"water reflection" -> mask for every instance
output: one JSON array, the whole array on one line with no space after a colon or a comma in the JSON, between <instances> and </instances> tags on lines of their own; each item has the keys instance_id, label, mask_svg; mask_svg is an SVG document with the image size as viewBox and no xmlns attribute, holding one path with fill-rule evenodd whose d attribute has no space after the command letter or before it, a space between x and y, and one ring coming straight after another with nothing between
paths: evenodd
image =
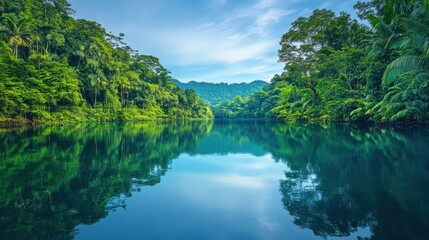
<instances>
[{"instance_id":1,"label":"water reflection","mask_svg":"<svg viewBox=\"0 0 429 240\"><path fill-rule=\"evenodd\" d=\"M429 195L427 188L429 181L429 169L428 130L423 128L393 129L341 126L332 126L327 129L292 128L288 130L289 134L295 136L293 142L300 145L281 142L285 148L295 149L293 154L278 155L290 168L280 186L283 197L282 201L285 207L294 217L294 223L302 227L311 229L316 235L325 236L347 236L363 227L371 227L372 235L371 239L426 239L429 225Z\"/></svg>"},{"instance_id":2,"label":"water reflection","mask_svg":"<svg viewBox=\"0 0 429 240\"><path fill-rule=\"evenodd\" d=\"M206 192L191 187L185 190L193 193L193 201L205 201L211 198L214 191L219 196L224 195L224 207L238 206L239 202L226 196L244 195L261 188L280 189L281 196L274 200L285 208L281 213L290 215L295 225L313 231L314 239L336 237L364 238L368 235L361 229L370 229L372 239L426 239L426 232L429 227L429 194L427 190L429 183L429 129L424 127L391 128L345 125L324 126L300 124L285 124L269 122L204 122L102 124L17 130L0 132L2 143L0 149L0 239L73 239L78 224L92 224L107 216L110 211L127 206L126 201L133 193L141 190L141 186L151 186L158 183L181 153L188 153L194 160L187 163L187 177L193 176L196 182L205 183ZM262 183L252 178L252 172L263 168L273 160L288 170L278 176L276 166L265 167ZM219 169L202 169L199 156L209 156L210 167ZM230 186L233 191L227 194L217 185ZM224 158L240 154L240 159ZM276 184L268 187L274 175ZM242 175L230 173L231 168ZM265 226L271 219L264 219Z\"/></svg>"},{"instance_id":3,"label":"water reflection","mask_svg":"<svg viewBox=\"0 0 429 240\"><path fill-rule=\"evenodd\" d=\"M429 129L425 127L386 127L346 125L332 125L322 127L318 125L243 122L239 123L229 122L222 122L213 127L214 133L228 139L233 139L236 144L229 144L230 149L236 145L243 146L257 145L257 148L252 148L246 152L261 156L265 152L271 153L276 161L281 161L289 167L280 183L283 207L294 217L294 224L304 228L311 229L316 236L329 237L345 237L368 227L372 230L372 239L426 239L429 226L429 153ZM217 146L216 141L211 141L208 146Z\"/></svg>"},{"instance_id":4,"label":"water reflection","mask_svg":"<svg viewBox=\"0 0 429 240\"><path fill-rule=\"evenodd\" d=\"M0 239L73 239L74 229L79 223L91 224L107 216L109 211L118 207L125 207L125 200L134 191L139 191L139 186L157 184L166 172L172 160L182 152L191 151L202 137L210 131L212 122L195 122L150 123L101 124L54 127L8 131L3 130L0 134L0 168L1 172L0 189Z\"/></svg>"},{"instance_id":5,"label":"water reflection","mask_svg":"<svg viewBox=\"0 0 429 240\"><path fill-rule=\"evenodd\" d=\"M289 169L285 173L285 178L279 182L283 206L294 218L294 223L303 228L311 229L315 235L325 237L344 237L369 226L373 234L371 239L426 239L429 226L429 155L429 129L425 127L388 127L345 125L322 126L311 124L288 124L272 123L258 124L250 122L240 123L224 123L219 130L223 136L236 136L236 142L250 142L272 154L275 160L285 163Z\"/></svg>"}]
</instances>

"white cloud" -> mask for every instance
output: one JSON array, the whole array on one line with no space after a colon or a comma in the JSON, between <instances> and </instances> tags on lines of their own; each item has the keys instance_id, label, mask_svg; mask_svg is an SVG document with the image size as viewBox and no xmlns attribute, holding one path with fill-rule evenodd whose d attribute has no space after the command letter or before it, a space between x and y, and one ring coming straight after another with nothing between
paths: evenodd
<instances>
[{"instance_id":1,"label":"white cloud","mask_svg":"<svg viewBox=\"0 0 429 240\"><path fill-rule=\"evenodd\" d=\"M273 42L267 41L250 41L242 34L226 29L221 29L224 27L216 25L202 29L201 28L193 30L179 30L173 34L174 38L170 39L164 38L164 46L171 49L176 59L179 59L179 65L187 65L209 63L218 63L231 64L236 63L250 59L260 58L268 50L273 46ZM171 31L167 34L171 36Z\"/></svg>"},{"instance_id":2,"label":"white cloud","mask_svg":"<svg viewBox=\"0 0 429 240\"><path fill-rule=\"evenodd\" d=\"M179 66L215 63L223 64L227 65L241 63L250 60L254 61L259 60L265 64L268 59L272 60L272 50L277 48L278 37L269 36L270 30L270 25L276 23L283 17L294 12L291 10L283 10L271 8L267 8L277 1L270 0L263 0L252 6L236 9L218 18L217 21L213 20L200 23L192 27L178 27L175 29L157 29L150 37L155 40L156 44L171 56L168 60ZM145 39L149 36L141 36ZM217 1L221 3L224 1Z\"/></svg>"},{"instance_id":3,"label":"white cloud","mask_svg":"<svg viewBox=\"0 0 429 240\"><path fill-rule=\"evenodd\" d=\"M249 188L253 189L256 188L256 189L261 188L266 188L266 182L262 179L255 177L238 175L236 174L231 174L227 175L211 176L212 181L216 182L214 183L225 185L230 187Z\"/></svg>"},{"instance_id":4,"label":"white cloud","mask_svg":"<svg viewBox=\"0 0 429 240\"><path fill-rule=\"evenodd\" d=\"M255 23L255 30L258 34L262 35L266 35L267 28L270 24L276 23L284 16L294 13L294 12L295 11L291 10L286 11L278 9L273 8L266 10L266 12L257 16Z\"/></svg>"},{"instance_id":5,"label":"white cloud","mask_svg":"<svg viewBox=\"0 0 429 240\"><path fill-rule=\"evenodd\" d=\"M220 5L224 5L227 1L228 0L216 0L216 3Z\"/></svg>"},{"instance_id":6,"label":"white cloud","mask_svg":"<svg viewBox=\"0 0 429 240\"><path fill-rule=\"evenodd\" d=\"M282 67L277 61L278 43L282 34L288 30L291 22L299 16L308 16L315 8L327 6L340 10L347 10L352 4L353 0L345 0L339 4L335 1L293 0L264 0L242 1L215 0L190 3L175 0L155 1L142 1L134 0L135 4L119 4L113 8L101 0L83 1L73 0L72 5L78 9L78 17L95 20L111 31L117 34L125 32L127 44L143 53L157 56L165 66L173 72L173 76L180 79L199 80L207 81L211 80L222 81L230 79L235 82L243 80L248 81L256 79L268 80L276 73L281 73ZM200 67L209 65L213 67L206 67L204 72L192 71ZM95 14L90 6L98 6L102 9Z\"/></svg>"},{"instance_id":7,"label":"white cloud","mask_svg":"<svg viewBox=\"0 0 429 240\"><path fill-rule=\"evenodd\" d=\"M287 16L297 11L286 8L284 3L272 0L262 0L250 5L241 4L231 9L225 0L213 0L222 10L218 15L210 16L197 20L193 23L181 24L174 24L170 22L162 27L153 26L132 36L133 39L138 39L134 45L143 46L142 53L151 54L159 57L164 65L172 71L174 77L186 82L192 80L200 81L219 82L223 81L240 82L258 79L269 81L274 74L281 73L282 68L277 62L277 52L280 35L272 27L284 20ZM207 66L212 65L213 67L204 72L193 71L199 66ZM132 28L138 28L135 24Z\"/></svg>"},{"instance_id":8,"label":"white cloud","mask_svg":"<svg viewBox=\"0 0 429 240\"><path fill-rule=\"evenodd\" d=\"M262 60L259 64L259 61L250 63L246 62L239 64L234 64L227 66L221 68L216 71L207 72L203 75L198 72L193 73L191 70L186 76L178 76L179 81L188 82L193 80L209 82L228 82L233 83L246 82L254 80L264 80L268 81L276 74L282 71L283 66L281 63L277 63L273 60L274 64L270 63L264 63ZM175 75L174 71L172 75Z\"/></svg>"},{"instance_id":9,"label":"white cloud","mask_svg":"<svg viewBox=\"0 0 429 240\"><path fill-rule=\"evenodd\" d=\"M264 8L272 6L273 4L277 2L277 0L262 0L256 5L260 8Z\"/></svg>"}]
</instances>

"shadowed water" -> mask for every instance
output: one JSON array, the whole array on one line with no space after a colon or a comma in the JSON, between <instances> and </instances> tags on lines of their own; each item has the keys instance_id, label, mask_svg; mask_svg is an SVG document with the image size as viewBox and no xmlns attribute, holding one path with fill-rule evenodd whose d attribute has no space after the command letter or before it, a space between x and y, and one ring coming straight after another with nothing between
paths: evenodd
<instances>
[{"instance_id":1,"label":"shadowed water","mask_svg":"<svg viewBox=\"0 0 429 240\"><path fill-rule=\"evenodd\" d=\"M375 127L347 125L331 125L327 126L268 122L217 122L194 121L186 122L108 123L7 130L0 130L0 239L280 239L426 239L429 226L429 129L425 127Z\"/></svg>"}]
</instances>

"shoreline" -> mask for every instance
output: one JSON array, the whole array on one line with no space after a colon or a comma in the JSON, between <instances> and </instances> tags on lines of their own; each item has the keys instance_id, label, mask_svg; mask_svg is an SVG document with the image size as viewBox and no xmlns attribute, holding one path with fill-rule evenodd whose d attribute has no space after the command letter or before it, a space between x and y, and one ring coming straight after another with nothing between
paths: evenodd
<instances>
[{"instance_id":1,"label":"shoreline","mask_svg":"<svg viewBox=\"0 0 429 240\"><path fill-rule=\"evenodd\" d=\"M132 122L164 122L187 121L203 121L226 122L266 122L290 124L302 124L333 125L342 125L365 126L390 127L428 127L429 123L424 124L422 123L384 123L368 121L368 122L357 121L331 122L309 121L289 121L289 122L279 118L237 118L233 119L217 118L182 118L178 119L170 118L148 119L142 120L134 119L136 120L117 120L119 119L103 120L87 119L79 121L74 120L70 121L43 121L39 120L35 121L20 118L16 119L2 118L4 119L0 119L0 129L10 129L22 127L56 126L85 123L93 123Z\"/></svg>"}]
</instances>

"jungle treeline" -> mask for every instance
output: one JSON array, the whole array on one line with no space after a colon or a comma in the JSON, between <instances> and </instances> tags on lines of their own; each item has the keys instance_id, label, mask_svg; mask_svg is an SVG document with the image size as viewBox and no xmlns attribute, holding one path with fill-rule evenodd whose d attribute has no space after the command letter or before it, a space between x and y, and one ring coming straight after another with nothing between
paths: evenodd
<instances>
[{"instance_id":1,"label":"jungle treeline","mask_svg":"<svg viewBox=\"0 0 429 240\"><path fill-rule=\"evenodd\" d=\"M211 111L197 96L193 90L181 90L172 81L169 71L161 65L158 58L141 54L134 50L124 42L124 34L115 35L107 31L97 22L72 18L74 12L67 0L0 0L0 123L51 122L129 120L179 119L190 118L212 118Z\"/></svg>"},{"instance_id":2,"label":"jungle treeline","mask_svg":"<svg viewBox=\"0 0 429 240\"><path fill-rule=\"evenodd\" d=\"M284 71L272 78L271 83L252 95L221 102L212 107L215 117L222 118L278 118L288 121L333 122L355 121L360 122L407 123L429 123L429 0L373 0L356 3L354 7L360 19L354 19L346 12L337 13L326 9L317 9L309 16L296 19L281 38L278 54L279 61L284 63ZM156 57L141 54L126 44L122 33L117 36L107 31L97 22L73 18L74 12L67 0L0 0L0 122L49 122L170 119L212 118L211 109L190 89L182 90L175 85L169 72Z\"/></svg>"},{"instance_id":3,"label":"jungle treeline","mask_svg":"<svg viewBox=\"0 0 429 240\"><path fill-rule=\"evenodd\" d=\"M288 31L282 36L278 53L279 61L284 63L284 71L272 78L271 83L262 90L246 98L237 97L233 100L222 102L212 108L215 116L221 118L278 118L291 121L330 122L356 121L361 122L405 123L429 123L429 0L373 0L355 3L354 7L360 19L352 19L349 13L342 12L338 14L326 9L317 9L309 17L301 17L294 21Z\"/></svg>"}]
</instances>

